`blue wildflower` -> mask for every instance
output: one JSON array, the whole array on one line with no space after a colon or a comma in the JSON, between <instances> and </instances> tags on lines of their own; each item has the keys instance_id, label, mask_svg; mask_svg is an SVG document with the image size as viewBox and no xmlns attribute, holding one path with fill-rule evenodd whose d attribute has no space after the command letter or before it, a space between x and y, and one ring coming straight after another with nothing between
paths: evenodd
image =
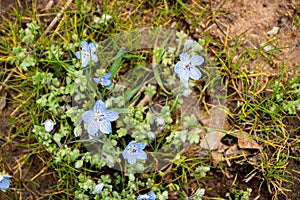
<instances>
[{"instance_id":1,"label":"blue wildflower","mask_svg":"<svg viewBox=\"0 0 300 200\"><path fill-rule=\"evenodd\" d=\"M97 184L94 188L93 194L100 194L102 192L104 185L103 183L99 183L101 184Z\"/></svg>"},{"instance_id":2,"label":"blue wildflower","mask_svg":"<svg viewBox=\"0 0 300 200\"><path fill-rule=\"evenodd\" d=\"M82 119L88 126L88 132L90 136L97 136L98 130L102 133L108 134L108 133L112 132L111 122L117 120L119 116L117 112L110 110L106 110L106 106L104 102L100 100L98 100L95 104L93 108L93 110L86 111L86 112L82 114Z\"/></svg>"},{"instance_id":3,"label":"blue wildflower","mask_svg":"<svg viewBox=\"0 0 300 200\"><path fill-rule=\"evenodd\" d=\"M4 191L9 188L10 185L10 181L9 183L8 178L12 178L10 177L12 176L0 175L0 190Z\"/></svg>"},{"instance_id":4,"label":"blue wildflower","mask_svg":"<svg viewBox=\"0 0 300 200\"><path fill-rule=\"evenodd\" d=\"M50 132L53 130L55 124L51 119L47 119L43 124L44 126L45 132L49 133Z\"/></svg>"},{"instance_id":5,"label":"blue wildflower","mask_svg":"<svg viewBox=\"0 0 300 200\"><path fill-rule=\"evenodd\" d=\"M184 46L184 51L185 51L189 49L194 45L194 41L190 39L189 39L185 41Z\"/></svg>"},{"instance_id":6,"label":"blue wildflower","mask_svg":"<svg viewBox=\"0 0 300 200\"><path fill-rule=\"evenodd\" d=\"M165 123L165 118L163 117L157 117L156 120L157 126L163 126Z\"/></svg>"},{"instance_id":7,"label":"blue wildflower","mask_svg":"<svg viewBox=\"0 0 300 200\"><path fill-rule=\"evenodd\" d=\"M111 78L112 74L113 73L109 72L108 73L101 77L95 80L97 81L94 81L98 84L99 83L104 86L110 86L112 85L112 81L108 79Z\"/></svg>"},{"instance_id":8,"label":"blue wildflower","mask_svg":"<svg viewBox=\"0 0 300 200\"><path fill-rule=\"evenodd\" d=\"M204 62L204 58L198 55L190 57L190 55L186 53L181 53L179 57L180 59L181 60L177 62L174 68L175 73L177 73L180 78L181 82L186 83L188 82L189 78L196 80L200 79L202 75L200 71L200 70L196 67L200 65Z\"/></svg>"},{"instance_id":9,"label":"blue wildflower","mask_svg":"<svg viewBox=\"0 0 300 200\"><path fill-rule=\"evenodd\" d=\"M135 141L131 141L126 147L123 153L122 154L124 159L128 159L127 160L129 164L134 164L136 163L136 159L140 159L143 160L147 158L147 154L142 150L144 149L146 145L143 143L136 143Z\"/></svg>"},{"instance_id":10,"label":"blue wildflower","mask_svg":"<svg viewBox=\"0 0 300 200\"><path fill-rule=\"evenodd\" d=\"M155 200L156 198L156 196L154 192L149 192L148 194L140 195L137 197L137 200Z\"/></svg>"},{"instance_id":11,"label":"blue wildflower","mask_svg":"<svg viewBox=\"0 0 300 200\"><path fill-rule=\"evenodd\" d=\"M98 62L98 58L96 54L95 53L98 47L98 44L94 42L90 43L85 42L87 41L82 41L84 42L81 42L81 51L77 51L76 53L76 57L79 59L81 59L81 65L83 68L86 67L91 60L95 62Z\"/></svg>"}]
</instances>

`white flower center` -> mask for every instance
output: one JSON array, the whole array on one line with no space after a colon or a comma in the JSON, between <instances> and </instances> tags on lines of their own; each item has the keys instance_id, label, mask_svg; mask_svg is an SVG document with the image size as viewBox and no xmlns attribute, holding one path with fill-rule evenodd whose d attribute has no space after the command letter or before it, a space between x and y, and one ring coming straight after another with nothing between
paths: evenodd
<instances>
[{"instance_id":1,"label":"white flower center","mask_svg":"<svg viewBox=\"0 0 300 200\"><path fill-rule=\"evenodd\" d=\"M187 60L183 62L183 66L188 69L190 69L190 62L191 61Z\"/></svg>"},{"instance_id":2,"label":"white flower center","mask_svg":"<svg viewBox=\"0 0 300 200\"><path fill-rule=\"evenodd\" d=\"M85 50L82 50L81 53L83 58L89 58L90 56L90 52Z\"/></svg>"},{"instance_id":3,"label":"white flower center","mask_svg":"<svg viewBox=\"0 0 300 200\"><path fill-rule=\"evenodd\" d=\"M137 153L137 149L135 145L130 145L129 150L131 154L136 154Z\"/></svg>"},{"instance_id":4,"label":"white flower center","mask_svg":"<svg viewBox=\"0 0 300 200\"><path fill-rule=\"evenodd\" d=\"M96 112L98 113L95 113L94 118L95 121L102 121L104 118L104 114L100 112Z\"/></svg>"}]
</instances>

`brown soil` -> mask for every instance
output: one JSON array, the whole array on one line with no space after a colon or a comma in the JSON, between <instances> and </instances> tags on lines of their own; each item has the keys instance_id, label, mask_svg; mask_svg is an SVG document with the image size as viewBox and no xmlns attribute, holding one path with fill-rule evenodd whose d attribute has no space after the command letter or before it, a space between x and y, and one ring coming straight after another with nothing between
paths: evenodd
<instances>
[{"instance_id":1,"label":"brown soil","mask_svg":"<svg viewBox=\"0 0 300 200\"><path fill-rule=\"evenodd\" d=\"M251 71L255 73L264 73L269 75L278 76L282 73L283 66L287 66L286 71L289 71L289 75L294 76L299 76L300 72L300 27L295 24L295 16L299 15L300 1L280 0L261 0L247 1L243 0L235 1L226 1L224 5L222 0L205 1L211 10L217 13L214 23L207 21L200 22L197 29L191 32L194 38L202 37L202 31L205 31L217 41L226 46L226 39L239 38L239 46L233 55L231 51L233 48L232 44L227 44L227 53L236 58L244 51L248 49L259 49L269 45L272 48L283 48L274 52L275 58L276 59L266 64L261 64L261 60L267 60L263 57L248 62L241 66L242 70ZM272 196L281 199L290 199L288 200L300 199L300 175L299 173L300 165L299 161L289 159L287 168L291 173L287 179L291 182L282 184L289 190L283 195L269 194L266 183L263 184L259 193L259 185L264 179L262 175L258 173L247 183L244 181L247 174L254 168L248 165L233 165L224 171L214 170L210 173L210 177L205 179L205 188L207 188L205 195L208 198L218 196L227 199L226 193L234 193L233 189L239 190L243 189L244 191L248 188L252 188L251 199L258 197L263 200L267 200L272 199ZM298 117L290 118L284 120L287 132L298 129L291 137L298 141L300 130L299 112ZM273 35L267 33L277 26L279 29L278 33ZM299 157L299 151L294 149L293 156ZM231 178L227 178L228 173L234 176Z\"/></svg>"},{"instance_id":2,"label":"brown soil","mask_svg":"<svg viewBox=\"0 0 300 200\"><path fill-rule=\"evenodd\" d=\"M289 65L289 69L296 69L299 74L300 70L300 59L299 55L300 49L300 28L295 25L295 14L299 16L300 1L284 0L261 0L247 1L243 0L237 1L228 1L222 6L223 0L217 0L215 1L210 1L210 6L213 12L217 13L215 20L215 23L210 24L210 27L200 23L199 30L203 30L203 28L211 34L217 40L225 43L227 37L230 39L236 37L242 36L240 43L242 44L236 52L237 57L241 51L247 49L258 49L270 44L270 48L285 48L276 52L278 59L263 68L255 63L247 67L255 70L256 72L267 71L271 73L275 72L285 64ZM270 34L267 33L275 27L279 28L278 33Z\"/></svg>"},{"instance_id":3,"label":"brown soil","mask_svg":"<svg viewBox=\"0 0 300 200\"><path fill-rule=\"evenodd\" d=\"M19 135L16 134L18 128L22 127L31 119L25 116L21 117L23 110L21 108L17 113L12 114L18 105L11 100L19 94L6 88L1 87L0 92L4 91L7 93L6 100L6 104L4 108L0 110L0 117L1 121L0 126L0 145L1 149L0 154L0 173L4 172L12 176L10 189L5 192L7 193L0 192L0 200L10 199L15 200L22 199L26 200L41 199L47 199L48 194L52 193L51 188L57 184L57 180L54 176L53 171L48 169L43 160L39 159L47 157L43 153L38 154L32 154L36 149L36 147L31 145L37 142L33 139L25 139ZM30 0L23 1L5 0L0 0L0 14L6 18L10 18L10 13L17 10L22 13L29 9L32 9L32 1ZM36 10L40 10L46 6L49 0L44 0L39 2L39 4ZM6 77L3 72L6 68L6 66L0 66L0 79L3 81ZM32 130L28 129L24 129L23 132L30 136ZM1 15L0 19L2 22L2 17Z\"/></svg>"},{"instance_id":4,"label":"brown soil","mask_svg":"<svg viewBox=\"0 0 300 200\"><path fill-rule=\"evenodd\" d=\"M1 171L4 171L12 176L11 182L13 190L9 190L5 193L0 192L0 199L2 200L7 199L7 194L10 198L15 199L37 199L48 194L46 193L51 193L51 187L56 185L57 181L52 172L44 173L42 172L47 172L47 167L41 158L45 157L42 152L38 155L31 153L37 150L32 144L37 142L33 139L25 139L16 134L18 128L24 126L29 119L25 117L20 118L18 117L23 111L21 110L13 115L12 114L17 105L7 100L6 106L1 113L0 135L1 137L0 143L1 149L0 153L1 165ZM7 98L10 99L15 96L15 92L7 90L8 95ZM32 131L25 129L22 131L30 133Z\"/></svg>"}]
</instances>

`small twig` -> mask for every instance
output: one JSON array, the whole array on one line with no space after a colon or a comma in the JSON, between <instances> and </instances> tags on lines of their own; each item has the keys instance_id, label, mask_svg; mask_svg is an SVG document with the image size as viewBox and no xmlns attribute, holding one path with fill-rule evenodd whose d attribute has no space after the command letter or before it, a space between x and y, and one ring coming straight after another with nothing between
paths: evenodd
<instances>
[{"instance_id":1,"label":"small twig","mask_svg":"<svg viewBox=\"0 0 300 200\"><path fill-rule=\"evenodd\" d=\"M25 100L20 103L22 104L18 104L20 105L12 112L11 113L10 115L11 117L14 116L17 111L21 108L22 108L23 105L29 102L27 101L32 98L34 95L33 94L30 96Z\"/></svg>"},{"instance_id":2,"label":"small twig","mask_svg":"<svg viewBox=\"0 0 300 200\"><path fill-rule=\"evenodd\" d=\"M23 7L22 6L21 2L20 1L20 0L17 1L18 3L19 8Z\"/></svg>"},{"instance_id":3,"label":"small twig","mask_svg":"<svg viewBox=\"0 0 300 200\"><path fill-rule=\"evenodd\" d=\"M2 91L3 87L4 83L5 85L6 83L11 77L14 72L13 69L8 75L1 85L0 86L0 93Z\"/></svg>"},{"instance_id":4,"label":"small twig","mask_svg":"<svg viewBox=\"0 0 300 200\"><path fill-rule=\"evenodd\" d=\"M137 97L143 93L145 89L145 86L141 87L141 88L137 94L136 92L136 94L133 98ZM137 103L138 99L138 97L136 100L129 105L129 107L132 107Z\"/></svg>"},{"instance_id":5,"label":"small twig","mask_svg":"<svg viewBox=\"0 0 300 200\"><path fill-rule=\"evenodd\" d=\"M145 96L138 104L138 106L146 106L150 101L150 96L149 95L145 95Z\"/></svg>"},{"instance_id":6,"label":"small twig","mask_svg":"<svg viewBox=\"0 0 300 200\"><path fill-rule=\"evenodd\" d=\"M248 178L242 180L246 183L247 183L258 173L256 172L255 172L251 174Z\"/></svg>"},{"instance_id":7,"label":"small twig","mask_svg":"<svg viewBox=\"0 0 300 200\"><path fill-rule=\"evenodd\" d=\"M52 8L52 6L54 2L53 0L50 0L47 4L45 8L45 10L49 9L51 6Z\"/></svg>"},{"instance_id":8,"label":"small twig","mask_svg":"<svg viewBox=\"0 0 300 200\"><path fill-rule=\"evenodd\" d=\"M220 20L215 19L215 23L216 25L219 29L224 35L226 37L230 39L232 39L232 37L230 37L229 33L227 32L229 32L228 28L229 30L228 26L224 25L225 24L219 21ZM223 29L224 28L219 25L225 26L223 27L226 27L226 31Z\"/></svg>"},{"instance_id":9,"label":"small twig","mask_svg":"<svg viewBox=\"0 0 300 200\"><path fill-rule=\"evenodd\" d=\"M68 0L66 4L63 8L52 21L45 31L45 34L47 34L57 22L60 18L64 11L68 8L72 1L73 0Z\"/></svg>"},{"instance_id":10,"label":"small twig","mask_svg":"<svg viewBox=\"0 0 300 200\"><path fill-rule=\"evenodd\" d=\"M160 171L158 169L158 164L159 166L158 161L158 159L152 154L154 153L150 153L154 159L156 164L156 172Z\"/></svg>"}]
</instances>

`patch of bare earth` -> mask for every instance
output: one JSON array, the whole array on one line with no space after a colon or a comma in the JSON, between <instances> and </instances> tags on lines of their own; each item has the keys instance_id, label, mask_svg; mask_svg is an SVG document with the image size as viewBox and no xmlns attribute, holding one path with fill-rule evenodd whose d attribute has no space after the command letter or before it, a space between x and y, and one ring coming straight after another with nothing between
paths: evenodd
<instances>
[{"instance_id":1,"label":"patch of bare earth","mask_svg":"<svg viewBox=\"0 0 300 200\"><path fill-rule=\"evenodd\" d=\"M0 199L8 199L8 197L15 199L42 199L52 192L51 187L55 185L57 181L44 162L40 157L45 157L42 152L37 154L35 151L37 151L35 143L37 142L30 137L31 130L25 129L24 126L30 119L23 113L27 111L21 110L14 112L18 106L7 99L13 99L16 95L16 93L10 90L3 88L6 93L6 100L4 108L0 110L1 114L0 133L0 148L1 146L0 155L0 173L4 172L8 175L12 176L10 189L5 192L7 193L0 192Z\"/></svg>"},{"instance_id":2,"label":"patch of bare earth","mask_svg":"<svg viewBox=\"0 0 300 200\"><path fill-rule=\"evenodd\" d=\"M295 21L295 16L300 8L300 2L291 0L259 0L249 1L245 0L231 1L216 0L214 1L203 1L199 3L195 1L191 1L191 9L197 12L197 8L203 7L215 14L213 19L200 21L197 28L191 31L192 37L196 39L204 37L203 33L207 33L215 40L227 48L227 53L235 58L232 64L234 64L242 52L249 50L259 50L264 53L240 66L240 69L248 73L261 74L262 80L267 79L272 76L279 76L284 70L288 75L287 77L299 76L300 72L300 28ZM281 199L300 199L300 185L299 162L290 159L287 164L287 168L291 173L288 179L290 183L284 183L283 186L290 190L283 195L270 195L266 183L262 185L260 191L258 189L260 184L264 178L258 174L254 176L245 183L247 175L254 168L250 166L233 164L229 167L225 166L225 172L217 169L210 173L203 186L206 190L205 196L208 198L217 196L225 198L227 193L234 193L233 189L241 189L252 188L251 199L260 199L264 200L272 199L272 196ZM300 126L299 113L298 117L290 118L284 121L287 132L293 133L292 138L299 142L299 131L293 132ZM235 45L227 42L231 39L235 40L239 45L234 51ZM299 157L299 153L296 149L292 156ZM193 24L192 19L188 23Z\"/></svg>"},{"instance_id":3,"label":"patch of bare earth","mask_svg":"<svg viewBox=\"0 0 300 200\"><path fill-rule=\"evenodd\" d=\"M12 176L10 180L10 188L5 192L0 191L0 200L9 199L24 199L28 200L39 199L48 199L47 196L52 193L51 187L57 184L57 181L42 159L39 159L46 156L42 153L36 154L36 141L30 137L32 130L24 129L24 125L27 124L30 119L27 112L21 109L16 112L14 112L18 106L14 101L19 94L5 87L0 84L0 136L0 174L5 173ZM14 20L14 16L10 13L17 12L25 13L27 9L32 10L33 5L31 0L22 1L8 0L0 0L0 19L7 18ZM9 85L14 75L10 76L4 71L8 70L8 66L0 63L0 80ZM39 2L36 9L40 10L45 8L49 1L44 0Z\"/></svg>"},{"instance_id":4,"label":"patch of bare earth","mask_svg":"<svg viewBox=\"0 0 300 200\"><path fill-rule=\"evenodd\" d=\"M209 33L223 41L225 41L225 37L227 33L229 39L242 35L240 43L242 44L237 52L237 56L243 49L262 49L267 52L271 52L273 48L278 50L274 51L275 59L267 65L263 67L254 61L247 69L254 69L258 72L263 71L263 72L276 73L284 65L288 66L288 70L295 69L296 73L300 73L300 58L299 54L300 50L300 28L296 26L294 16L296 11L300 6L300 2L291 0L260 0L248 1L244 0L236 1L227 1L223 6L221 6L223 1L211 1L211 7L214 12L221 7L218 13L216 17L215 22L210 29Z\"/></svg>"}]
</instances>

